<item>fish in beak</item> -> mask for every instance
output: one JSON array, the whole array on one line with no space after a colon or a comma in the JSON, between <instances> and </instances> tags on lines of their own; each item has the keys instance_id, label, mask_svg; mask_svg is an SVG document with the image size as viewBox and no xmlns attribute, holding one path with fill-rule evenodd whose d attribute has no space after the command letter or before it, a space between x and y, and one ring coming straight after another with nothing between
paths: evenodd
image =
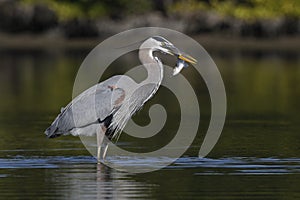
<instances>
[{"instance_id":1,"label":"fish in beak","mask_svg":"<svg viewBox=\"0 0 300 200\"><path fill-rule=\"evenodd\" d=\"M180 53L182 54L179 54L177 58L178 58L176 66L173 71L173 76L175 76L175 75L179 74L182 69L188 67L188 63L195 64L197 63L197 60L190 56L186 54Z\"/></svg>"},{"instance_id":2,"label":"fish in beak","mask_svg":"<svg viewBox=\"0 0 300 200\"><path fill-rule=\"evenodd\" d=\"M182 69L187 67L189 63L194 64L198 63L196 62L198 61L189 55L181 51L176 47L172 44L168 42L162 42L161 45L161 49L163 53L168 54L174 56L175 56L178 58L176 66L174 69L173 74L173 76L177 75Z\"/></svg>"}]
</instances>

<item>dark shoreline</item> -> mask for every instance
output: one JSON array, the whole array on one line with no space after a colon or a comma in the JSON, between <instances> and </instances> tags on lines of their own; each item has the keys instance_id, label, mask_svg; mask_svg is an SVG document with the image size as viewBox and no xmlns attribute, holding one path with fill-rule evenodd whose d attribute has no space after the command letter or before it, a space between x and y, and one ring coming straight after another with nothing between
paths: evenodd
<instances>
[{"instance_id":1,"label":"dark shoreline","mask_svg":"<svg viewBox=\"0 0 300 200\"><path fill-rule=\"evenodd\" d=\"M203 34L199 35L190 36L199 42L204 48L212 50L255 50L274 51L272 50L289 51L300 51L300 37L286 37L272 38L270 39L266 38L262 39L252 38L224 37L218 35L214 35ZM0 34L0 50L11 49L19 50L34 49L41 49L50 50L54 48L57 49L91 49L93 48L108 37L102 37L83 39L79 38L73 39L68 39L61 37L52 37L45 35L24 34L12 35L4 34Z\"/></svg>"}]
</instances>

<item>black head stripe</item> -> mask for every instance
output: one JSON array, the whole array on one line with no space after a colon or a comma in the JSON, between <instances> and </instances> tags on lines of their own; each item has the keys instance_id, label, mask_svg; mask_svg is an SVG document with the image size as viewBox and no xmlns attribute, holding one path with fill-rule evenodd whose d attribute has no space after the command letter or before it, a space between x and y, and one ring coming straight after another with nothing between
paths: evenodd
<instances>
[{"instance_id":1,"label":"black head stripe","mask_svg":"<svg viewBox=\"0 0 300 200\"><path fill-rule=\"evenodd\" d=\"M168 42L170 41L168 41L162 37L160 36L153 36L152 38L160 42L170 43Z\"/></svg>"}]
</instances>

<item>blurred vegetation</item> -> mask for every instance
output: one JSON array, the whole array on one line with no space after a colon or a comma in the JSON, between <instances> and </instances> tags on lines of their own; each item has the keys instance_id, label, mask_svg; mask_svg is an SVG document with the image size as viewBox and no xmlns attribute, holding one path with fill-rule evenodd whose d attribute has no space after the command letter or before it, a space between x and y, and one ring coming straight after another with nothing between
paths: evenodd
<instances>
[{"instance_id":1,"label":"blurred vegetation","mask_svg":"<svg viewBox=\"0 0 300 200\"><path fill-rule=\"evenodd\" d=\"M181 12L189 13L198 12L206 10L213 11L226 16L231 16L236 18L245 20L266 19L270 19L280 17L294 17L299 18L300 14L300 0L208 0L204 1L198 0L180 0L173 4L169 9L170 12L183 13Z\"/></svg>"},{"instance_id":2,"label":"blurred vegetation","mask_svg":"<svg viewBox=\"0 0 300 200\"><path fill-rule=\"evenodd\" d=\"M96 18L106 16L114 18L120 18L129 15L139 14L151 11L158 10L162 11L166 10L168 14L186 14L205 11L212 11L226 16L230 16L244 20L265 19L280 17L294 17L299 18L300 14L300 0L172 0L168 1L158 0L116 0L112 1L108 0L80 0L76 1L72 0L46 0L42 1L38 0L22 0L20 1L26 4L45 4L56 12L60 20L67 20L71 18Z\"/></svg>"},{"instance_id":3,"label":"blurred vegetation","mask_svg":"<svg viewBox=\"0 0 300 200\"><path fill-rule=\"evenodd\" d=\"M17 34L22 33L50 33L57 36L60 35L67 38L82 38L103 37L133 28L149 26L158 26L173 29L188 34L194 35L212 33L233 37L272 38L282 36L296 36L300 34L300 0L115 0L113 1L107 0L20 0L16 1L6 0L0 0L0 32Z\"/></svg>"},{"instance_id":4,"label":"blurred vegetation","mask_svg":"<svg viewBox=\"0 0 300 200\"><path fill-rule=\"evenodd\" d=\"M121 18L121 17L133 14L140 14L146 11L151 10L152 6L152 2L147 0L117 0L113 1L107 0L76 0L78 1L70 0L43 0L45 1L37 0L21 0L22 3L27 4L42 4L46 5L51 9L55 11L58 16L60 20L68 20L74 18L92 18L90 19L97 18L107 16L113 18Z\"/></svg>"}]
</instances>

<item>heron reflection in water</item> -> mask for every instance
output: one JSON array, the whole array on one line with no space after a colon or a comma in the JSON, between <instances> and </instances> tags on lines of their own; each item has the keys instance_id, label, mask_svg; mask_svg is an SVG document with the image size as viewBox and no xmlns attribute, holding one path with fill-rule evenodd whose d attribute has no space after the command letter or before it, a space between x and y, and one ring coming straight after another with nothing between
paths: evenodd
<instances>
[{"instance_id":1,"label":"heron reflection in water","mask_svg":"<svg viewBox=\"0 0 300 200\"><path fill-rule=\"evenodd\" d=\"M196 60L187 54L181 51L170 42L161 36L153 36L144 41L139 48L139 58L143 65L146 69L148 74L147 78L139 84L129 77L124 75L116 75L98 84L91 87L83 92L75 98L64 108L62 108L60 113L51 125L44 133L50 138L54 138L63 135L71 134L75 136L97 136L97 156L98 162L105 158L108 146L108 142L114 138L118 138L129 119L156 93L163 79L163 65L161 61L154 52L159 52L177 57L177 63L172 75L177 74L190 63L195 64Z\"/></svg>"}]
</instances>

